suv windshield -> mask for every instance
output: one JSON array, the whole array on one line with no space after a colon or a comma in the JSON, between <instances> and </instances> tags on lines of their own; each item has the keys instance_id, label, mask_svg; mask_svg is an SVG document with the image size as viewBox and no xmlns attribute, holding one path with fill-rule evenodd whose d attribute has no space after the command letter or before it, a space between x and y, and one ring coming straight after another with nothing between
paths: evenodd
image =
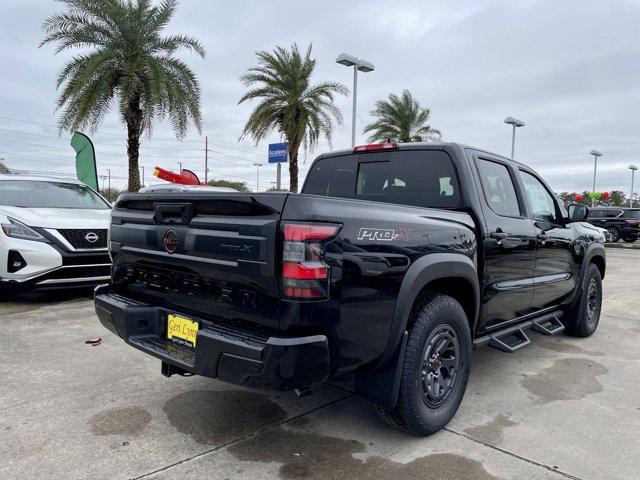
<instances>
[{"instance_id":1,"label":"suv windshield","mask_svg":"<svg viewBox=\"0 0 640 480\"><path fill-rule=\"evenodd\" d=\"M17 207L38 208L64 208L104 210L109 208L108 204L91 189L83 185L51 181L6 180L0 182L0 205Z\"/></svg>"},{"instance_id":2,"label":"suv windshield","mask_svg":"<svg viewBox=\"0 0 640 480\"><path fill-rule=\"evenodd\" d=\"M442 151L426 150L415 150L338 156L321 159L315 162L308 174L302 193L336 197L341 197L417 206L441 208L453 208L460 204L460 189L456 173L451 159L448 154Z\"/></svg>"}]
</instances>

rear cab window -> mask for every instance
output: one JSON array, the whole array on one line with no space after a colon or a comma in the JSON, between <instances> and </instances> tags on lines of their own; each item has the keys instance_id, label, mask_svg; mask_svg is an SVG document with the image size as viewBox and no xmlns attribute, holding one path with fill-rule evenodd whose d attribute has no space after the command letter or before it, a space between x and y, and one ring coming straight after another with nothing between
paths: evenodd
<instances>
[{"instance_id":1,"label":"rear cab window","mask_svg":"<svg viewBox=\"0 0 640 480\"><path fill-rule=\"evenodd\" d=\"M426 150L403 151L359 154L325 158L316 161L309 173L302 193L376 201L397 204L438 208L454 208L460 205L460 189L457 175L452 161L448 154L442 151Z\"/></svg>"}]
</instances>

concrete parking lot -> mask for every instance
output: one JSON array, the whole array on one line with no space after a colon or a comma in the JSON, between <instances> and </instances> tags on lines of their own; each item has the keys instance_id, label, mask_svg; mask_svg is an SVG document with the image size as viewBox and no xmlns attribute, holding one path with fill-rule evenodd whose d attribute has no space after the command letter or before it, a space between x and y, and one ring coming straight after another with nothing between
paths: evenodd
<instances>
[{"instance_id":1,"label":"concrete parking lot","mask_svg":"<svg viewBox=\"0 0 640 480\"><path fill-rule=\"evenodd\" d=\"M116 478L317 479L598 479L640 479L640 251L609 250L603 314L598 332L589 339L532 335L534 344L512 355L489 349L475 351L469 388L457 416L445 430L429 438L411 438L379 422L372 406L336 386L322 386L311 398L299 399L293 394L273 394L242 389L200 377L161 377L159 361L131 348L100 326L88 297L59 294L0 303L0 435L0 479ZM85 340L102 337L99 346L87 345Z\"/></svg>"}]
</instances>

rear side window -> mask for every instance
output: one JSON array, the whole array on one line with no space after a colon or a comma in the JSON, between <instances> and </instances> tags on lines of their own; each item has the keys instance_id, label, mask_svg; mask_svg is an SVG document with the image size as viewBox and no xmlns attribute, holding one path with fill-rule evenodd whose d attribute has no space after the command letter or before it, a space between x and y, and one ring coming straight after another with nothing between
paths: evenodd
<instances>
[{"instance_id":1,"label":"rear side window","mask_svg":"<svg viewBox=\"0 0 640 480\"><path fill-rule=\"evenodd\" d=\"M478 162L481 180L486 199L493 211L499 215L504 216L515 217L520 216L520 209L516 193L512 179L508 169L505 165L496 162L480 159Z\"/></svg>"},{"instance_id":2,"label":"rear side window","mask_svg":"<svg viewBox=\"0 0 640 480\"><path fill-rule=\"evenodd\" d=\"M640 219L640 210L631 210L627 211L627 217L636 219Z\"/></svg>"},{"instance_id":3,"label":"rear side window","mask_svg":"<svg viewBox=\"0 0 640 480\"><path fill-rule=\"evenodd\" d=\"M452 208L460 205L460 190L457 175L451 159L445 152L440 151L418 150L416 151L401 151L389 153L372 153L357 155L350 155L319 160L309 173L303 193L354 198L398 204L439 208Z\"/></svg>"},{"instance_id":4,"label":"rear side window","mask_svg":"<svg viewBox=\"0 0 640 480\"><path fill-rule=\"evenodd\" d=\"M308 174L304 187L303 193L317 195L337 197L353 198L355 193L355 183L357 167L356 157L352 155L347 156L333 157L319 160L315 162Z\"/></svg>"},{"instance_id":5,"label":"rear side window","mask_svg":"<svg viewBox=\"0 0 640 480\"><path fill-rule=\"evenodd\" d=\"M589 218L602 218L603 216L603 211L601 210L590 210L589 214Z\"/></svg>"}]
</instances>

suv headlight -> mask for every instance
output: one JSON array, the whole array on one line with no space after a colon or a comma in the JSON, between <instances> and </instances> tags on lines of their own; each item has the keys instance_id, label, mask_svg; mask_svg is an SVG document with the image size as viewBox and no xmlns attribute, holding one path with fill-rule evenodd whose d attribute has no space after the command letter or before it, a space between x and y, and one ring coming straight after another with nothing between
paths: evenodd
<instances>
[{"instance_id":1,"label":"suv headlight","mask_svg":"<svg viewBox=\"0 0 640 480\"><path fill-rule=\"evenodd\" d=\"M0 225L4 233L9 237L19 239L37 241L46 241L45 237L26 225L12 218L8 217L7 218L8 223L4 223Z\"/></svg>"}]
</instances>

